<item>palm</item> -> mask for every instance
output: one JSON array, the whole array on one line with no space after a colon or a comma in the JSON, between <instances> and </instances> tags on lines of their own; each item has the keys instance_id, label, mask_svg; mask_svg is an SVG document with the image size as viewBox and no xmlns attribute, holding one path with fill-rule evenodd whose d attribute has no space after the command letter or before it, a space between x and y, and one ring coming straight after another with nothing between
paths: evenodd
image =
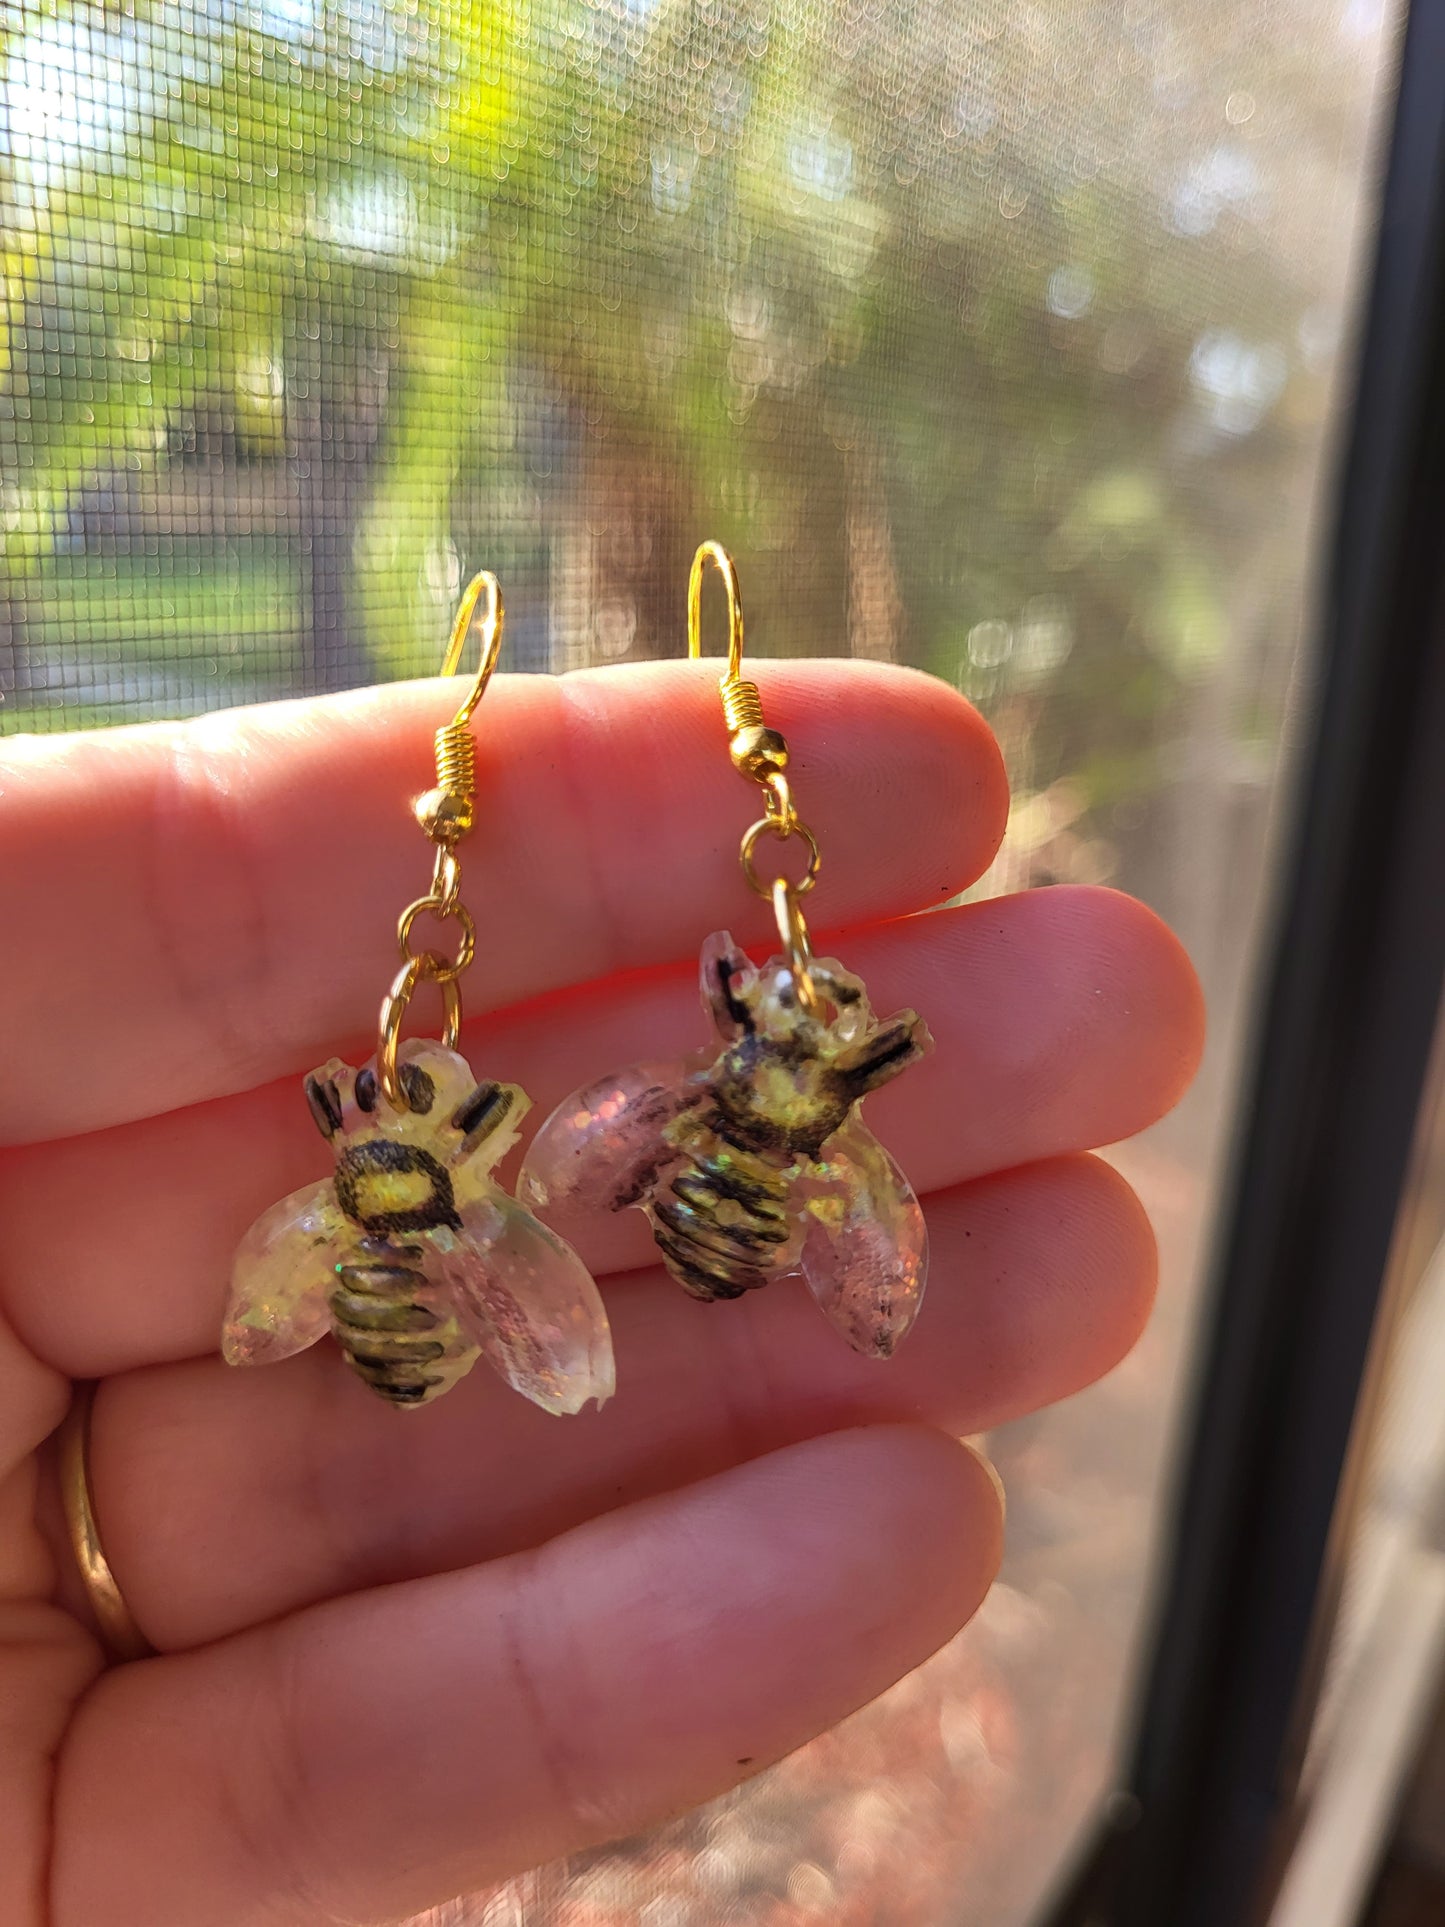
<instances>
[{"instance_id":1,"label":"palm","mask_svg":"<svg viewBox=\"0 0 1445 1927\"><path fill-rule=\"evenodd\" d=\"M938 1052L874 1102L869 1115L925 1196L934 1250L932 1295L909 1345L886 1367L853 1357L794 1286L701 1309L654 1271L636 1225L609 1219L582 1239L614 1320L620 1394L601 1416L549 1420L477 1372L431 1411L397 1415L350 1379L328 1344L268 1372L229 1373L214 1354L231 1248L256 1211L324 1166L295 1075L366 1036L389 966L388 919L420 886L426 851L404 809L450 692L428 684L110 737L10 744L0 762L0 938L13 1030L0 1100L0 1218L6 1225L0 1341L4 1722L0 1729L0 1917L64 1927L388 1919L707 1798L831 1724L926 1656L975 1609L999 1553L999 1506L980 1464L950 1441L1075 1390L1119 1358L1146 1313L1154 1269L1148 1226L1121 1181L1082 1151L1143 1127L1179 1094L1198 1049L1197 992L1175 944L1149 915L1111 892L1063 890L882 923L954 895L984 869L1002 826L1003 782L983 726L940 687L904 673L814 664L768 678L768 706L795 745L797 784L826 852L818 916L884 1009L912 1003L930 1018ZM543 1108L587 1076L701 1042L689 953L715 924L763 939L733 860L748 801L722 754L711 675L671 665L497 685L481 717L482 826L467 848L467 895L483 930L463 1044L478 1071L522 1082ZM45 1445L77 1378L97 1378L93 1486L108 1557L159 1659L104 1672L58 1519Z\"/></svg>"}]
</instances>

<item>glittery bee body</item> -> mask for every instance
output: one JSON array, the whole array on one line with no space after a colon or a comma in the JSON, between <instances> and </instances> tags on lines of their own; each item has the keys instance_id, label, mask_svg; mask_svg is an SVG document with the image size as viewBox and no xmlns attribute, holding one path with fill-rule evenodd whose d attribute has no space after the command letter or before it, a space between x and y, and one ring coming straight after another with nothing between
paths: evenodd
<instances>
[{"instance_id":1,"label":"glittery bee body","mask_svg":"<svg viewBox=\"0 0 1445 1927\"><path fill-rule=\"evenodd\" d=\"M515 1086L476 1082L462 1058L436 1044L404 1044L399 1076L406 1110L388 1105L371 1065L356 1071L335 1059L308 1077L304 1088L313 1117L336 1154L332 1177L284 1199L258 1220L238 1251L222 1347L227 1362L244 1365L274 1362L312 1344L329 1330L350 1367L373 1391L397 1408L420 1407L448 1390L483 1356L513 1387L551 1412L575 1412L591 1397L602 1403L614 1386L608 1325L595 1284L573 1250L488 1176L513 1141L529 1101Z\"/></svg>"},{"instance_id":2,"label":"glittery bee body","mask_svg":"<svg viewBox=\"0 0 1445 1927\"><path fill-rule=\"evenodd\" d=\"M918 1310L926 1275L926 1238L921 1213L906 1180L860 1116L861 1099L920 1057L931 1045L926 1027L911 1010L875 1023L861 982L833 962L816 961L811 972L824 1007L820 1016L802 1008L788 966L777 958L758 972L724 933L710 939L702 955L702 997L723 1044L681 1064L637 1066L568 1099L538 1133L524 1166L518 1194L535 1209L566 1213L637 1206L647 1214L664 1265L676 1281L699 1300L734 1299L799 1270L829 1317L860 1352L886 1357L907 1330Z\"/></svg>"},{"instance_id":3,"label":"glittery bee body","mask_svg":"<svg viewBox=\"0 0 1445 1927\"><path fill-rule=\"evenodd\" d=\"M446 1369L469 1347L454 1319L445 1319L427 1304L427 1280L422 1247L364 1239L359 1261L338 1265L338 1283L330 1294L331 1330L350 1366L376 1391L395 1405L422 1404L441 1387Z\"/></svg>"},{"instance_id":4,"label":"glittery bee body","mask_svg":"<svg viewBox=\"0 0 1445 1927\"><path fill-rule=\"evenodd\" d=\"M787 1210L786 1174L769 1161L723 1142L712 1148L689 1147L686 1161L673 1177L666 1193L647 1201L655 1239L670 1274L694 1296L704 1300L735 1298L768 1282L781 1252L794 1242Z\"/></svg>"}]
</instances>

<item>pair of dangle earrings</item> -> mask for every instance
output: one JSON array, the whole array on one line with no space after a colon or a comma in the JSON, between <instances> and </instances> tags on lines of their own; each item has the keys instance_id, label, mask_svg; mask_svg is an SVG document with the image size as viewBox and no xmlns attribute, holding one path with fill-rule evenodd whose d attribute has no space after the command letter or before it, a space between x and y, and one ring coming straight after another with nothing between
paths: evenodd
<instances>
[{"instance_id":1,"label":"pair of dangle earrings","mask_svg":"<svg viewBox=\"0 0 1445 1927\"><path fill-rule=\"evenodd\" d=\"M376 1055L358 1070L334 1058L304 1079L306 1103L335 1154L332 1175L280 1201L253 1224L237 1251L221 1350L231 1365L275 1363L331 1333L352 1370L393 1406L420 1406L443 1394L482 1356L509 1385L547 1411L564 1415L609 1398L616 1384L609 1326L599 1289L574 1249L544 1220L638 1207L646 1214L665 1270L695 1299L730 1299L800 1272L823 1311L857 1352L887 1358L917 1315L927 1271L923 1216L906 1179L861 1118L861 1100L931 1048L926 1026L912 1010L876 1022L862 982L834 961L813 957L801 900L819 875L819 844L793 807L785 739L765 726L757 687L742 677L743 621L735 567L724 549L709 541L695 554L688 593L689 655L701 656L701 595L707 565L719 571L727 596L730 646L720 687L733 764L765 793L765 813L744 832L739 859L746 881L774 910L781 951L757 969L725 932L708 937L701 954L701 998L717 1039L683 1062L639 1064L574 1093L546 1120L527 1153L514 1197L493 1177L531 1104L520 1087L477 1079L459 1052L460 978L475 954L475 924L461 899L459 845L474 824L475 756L470 722L499 659L504 611L495 577L480 573L462 595L442 671L454 674L481 604L482 661L464 704L436 736L437 783L413 807L436 852L431 889L398 919L402 965L382 1002ZM441 1042L399 1038L410 1000L426 982L439 986L445 1014ZM809 862L800 881L762 879L755 864L763 839L801 839ZM457 957L411 949L413 926L425 912L458 925Z\"/></svg>"}]
</instances>

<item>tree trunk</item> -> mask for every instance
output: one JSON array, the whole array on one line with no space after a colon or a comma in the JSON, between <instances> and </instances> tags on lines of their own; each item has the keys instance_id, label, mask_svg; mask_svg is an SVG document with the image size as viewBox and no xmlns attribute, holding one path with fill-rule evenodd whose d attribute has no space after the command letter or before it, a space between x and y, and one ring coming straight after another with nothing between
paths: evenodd
<instances>
[{"instance_id":1,"label":"tree trunk","mask_svg":"<svg viewBox=\"0 0 1445 1927\"><path fill-rule=\"evenodd\" d=\"M887 496L884 460L875 440L861 428L844 456L848 569L848 648L850 656L881 661L899 661L903 643L904 605L898 579Z\"/></svg>"},{"instance_id":2,"label":"tree trunk","mask_svg":"<svg viewBox=\"0 0 1445 1927\"><path fill-rule=\"evenodd\" d=\"M637 448L616 432L585 445L575 488L566 495L554 544L552 669L561 670L607 662L646 660L686 653L685 590L698 524L687 474L659 448Z\"/></svg>"},{"instance_id":3,"label":"tree trunk","mask_svg":"<svg viewBox=\"0 0 1445 1927\"><path fill-rule=\"evenodd\" d=\"M355 542L382 436L391 358L381 346L347 341L334 326L314 324L300 340L287 416L297 494L296 532L299 540L304 609L300 682L308 694L365 685L374 675L355 585Z\"/></svg>"}]
</instances>

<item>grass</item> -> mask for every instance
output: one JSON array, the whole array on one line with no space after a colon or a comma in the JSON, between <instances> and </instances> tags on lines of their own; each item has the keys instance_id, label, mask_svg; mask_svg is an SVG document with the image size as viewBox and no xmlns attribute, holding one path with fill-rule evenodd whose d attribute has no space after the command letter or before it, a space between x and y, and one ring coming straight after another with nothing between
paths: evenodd
<instances>
[{"instance_id":1,"label":"grass","mask_svg":"<svg viewBox=\"0 0 1445 1927\"><path fill-rule=\"evenodd\" d=\"M166 542L164 554L52 557L23 585L25 685L0 703L0 735L90 728L163 716L172 717L285 692L296 682L303 616L300 570L278 543L259 541L226 545Z\"/></svg>"},{"instance_id":2,"label":"grass","mask_svg":"<svg viewBox=\"0 0 1445 1927\"><path fill-rule=\"evenodd\" d=\"M275 553L273 544L187 552L172 544L167 555L54 558L32 582L26 597L29 642L44 651L81 651L113 661L178 663L202 657L225 672L255 675L257 659L292 660L301 629L301 584L297 566Z\"/></svg>"}]
</instances>

